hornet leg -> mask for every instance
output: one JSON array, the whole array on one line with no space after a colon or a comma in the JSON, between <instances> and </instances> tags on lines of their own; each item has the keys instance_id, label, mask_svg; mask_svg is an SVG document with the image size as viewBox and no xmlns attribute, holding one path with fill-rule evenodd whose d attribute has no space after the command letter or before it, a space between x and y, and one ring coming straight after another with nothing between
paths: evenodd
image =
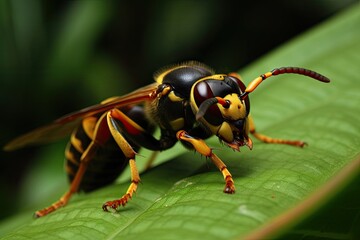
<instances>
[{"instance_id":1,"label":"hornet leg","mask_svg":"<svg viewBox=\"0 0 360 240\"><path fill-rule=\"evenodd\" d=\"M306 144L305 142L297 140L289 140L273 138L270 137L256 132L254 122L252 117L250 115L249 118L249 130L252 135L256 138L263 142L267 143L284 144L300 147L304 147Z\"/></svg>"},{"instance_id":2,"label":"hornet leg","mask_svg":"<svg viewBox=\"0 0 360 240\"><path fill-rule=\"evenodd\" d=\"M72 182L71 181L70 189L57 201L50 206L39 211L35 212L34 217L41 217L46 215L67 204L73 193L77 192L83 176L86 171L89 161L91 161L99 146L106 142L110 136L110 133L108 129L107 124L105 120L105 115L104 113L97 122L93 122L94 124L96 123L94 130L93 140L85 150L82 155L80 161L79 167ZM84 120L83 124L86 124ZM90 126L85 126L88 127Z\"/></svg>"},{"instance_id":3,"label":"hornet leg","mask_svg":"<svg viewBox=\"0 0 360 240\"><path fill-rule=\"evenodd\" d=\"M193 148L202 155L206 157L209 157L212 161L222 173L225 181L225 185L224 192L230 194L235 193L235 187L233 179L231 174L228 170L226 166L218 156L212 152L212 150L203 140L199 138L195 138L189 135L186 131L182 130L181 130L177 132L177 138L183 143L188 146L190 145Z\"/></svg>"},{"instance_id":4,"label":"hornet leg","mask_svg":"<svg viewBox=\"0 0 360 240\"><path fill-rule=\"evenodd\" d=\"M168 148L168 146L161 141L154 138L153 135L141 126L135 121L118 109L112 109L107 114L107 119L108 127L112 136L124 154L126 158L129 162L131 175L131 183L125 194L119 199L111 201L106 202L103 206L103 211L108 211L108 208L117 209L120 205L125 206L129 200L130 200L137 189L140 179L139 173L136 164L135 159L136 153L126 139L139 146L156 151ZM150 159L154 159L156 155L154 153Z\"/></svg>"},{"instance_id":5,"label":"hornet leg","mask_svg":"<svg viewBox=\"0 0 360 240\"><path fill-rule=\"evenodd\" d=\"M132 123L132 120L127 117L124 113L117 109L113 109L107 113L107 120L110 132L116 142L122 151L129 162L130 169L131 175L131 183L126 192L120 199L118 199L104 203L102 207L104 211L108 211L109 207L116 210L120 206L125 206L129 200L130 200L137 189L140 179L139 173L135 161L135 157L136 153L131 146L124 137L121 132L123 131L118 121L122 123ZM136 123L132 125L125 125L130 129L127 129L134 131L131 133L136 134L140 129Z\"/></svg>"}]
</instances>

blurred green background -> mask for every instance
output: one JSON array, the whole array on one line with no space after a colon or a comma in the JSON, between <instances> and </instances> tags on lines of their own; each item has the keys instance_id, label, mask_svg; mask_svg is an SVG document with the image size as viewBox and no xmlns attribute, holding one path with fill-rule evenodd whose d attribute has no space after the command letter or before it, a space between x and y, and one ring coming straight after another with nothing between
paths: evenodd
<instances>
[{"instance_id":1,"label":"blurred green background","mask_svg":"<svg viewBox=\"0 0 360 240\"><path fill-rule=\"evenodd\" d=\"M357 0L349 0L259 1L190 0L144 1L127 1L93 0L81 1L57 0L51 1L41 0L1 0L0 5L0 81L1 135L0 142L1 146L13 138L37 127L48 123L62 115L96 103L110 96L121 95L151 82L153 72L164 66L186 60L196 60L204 62L219 72L236 71L267 52L353 4ZM26 204L23 193L28 180L26 174L33 166L54 165L55 173L65 175L57 167L62 165L63 157L43 157L50 147L33 147L13 152L0 152L0 219L14 214ZM61 155L65 146L65 141L55 145ZM51 179L53 167L47 173ZM56 189L58 197L63 193Z\"/></svg>"}]
</instances>

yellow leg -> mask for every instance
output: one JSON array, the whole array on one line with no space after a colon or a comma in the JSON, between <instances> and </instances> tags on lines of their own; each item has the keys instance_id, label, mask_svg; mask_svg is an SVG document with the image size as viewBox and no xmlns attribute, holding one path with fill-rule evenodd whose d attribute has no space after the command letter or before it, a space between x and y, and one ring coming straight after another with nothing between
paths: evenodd
<instances>
[{"instance_id":1,"label":"yellow leg","mask_svg":"<svg viewBox=\"0 0 360 240\"><path fill-rule=\"evenodd\" d=\"M125 206L129 200L130 200L137 189L138 185L140 181L140 177L136 166L135 159L136 153L120 132L119 132L116 121L115 119L123 117L123 113L117 109L113 109L107 113L107 119L110 132L116 142L126 157L129 161L131 176L131 183L126 192L120 199L118 199L104 203L102 207L104 211L108 211L109 207L116 210L120 206Z\"/></svg>"},{"instance_id":2,"label":"yellow leg","mask_svg":"<svg viewBox=\"0 0 360 240\"><path fill-rule=\"evenodd\" d=\"M41 210L39 210L34 213L34 217L39 218L37 217L42 217L56 210L61 207L65 206L70 199L73 193L77 192L79 186L82 178L86 170L87 164L80 163L79 168L75 176L75 177L71 183L70 189L57 201L50 206Z\"/></svg>"},{"instance_id":3,"label":"yellow leg","mask_svg":"<svg viewBox=\"0 0 360 240\"><path fill-rule=\"evenodd\" d=\"M225 181L225 185L224 192L230 194L235 193L235 187L233 179L231 174L224 163L217 155L213 153L211 148L201 139L190 136L186 131L182 130L180 130L177 134L177 138L181 141L191 144L196 151L205 156L210 158L212 161L222 173Z\"/></svg>"},{"instance_id":4,"label":"yellow leg","mask_svg":"<svg viewBox=\"0 0 360 240\"><path fill-rule=\"evenodd\" d=\"M289 140L273 138L256 132L255 126L254 123L252 116L250 116L248 117L249 121L249 130L252 135L256 138L263 142L268 143L281 144L285 144L299 147L303 147L307 144L305 142L297 140Z\"/></svg>"},{"instance_id":5,"label":"yellow leg","mask_svg":"<svg viewBox=\"0 0 360 240\"><path fill-rule=\"evenodd\" d=\"M131 183L126 192L120 199L118 199L104 203L102 207L104 211L108 211L108 207L112 207L111 208L116 210L119 206L125 206L130 199L131 199L133 195L136 191L139 183L140 181L140 177L137 169L136 164L134 159L130 159L129 162L131 174Z\"/></svg>"},{"instance_id":6,"label":"yellow leg","mask_svg":"<svg viewBox=\"0 0 360 240\"><path fill-rule=\"evenodd\" d=\"M72 195L78 191L80 184L85 173L89 162L92 160L99 146L107 140L109 135L108 132L105 119L105 113L97 122L93 121L88 124L93 124L95 125L93 134L92 141L87 147L81 156L79 166L74 178L71 183L69 190L57 201L50 206L41 210L36 211L34 214L35 217L41 217L46 215L54 211L63 206L65 206L70 199Z\"/></svg>"}]
</instances>

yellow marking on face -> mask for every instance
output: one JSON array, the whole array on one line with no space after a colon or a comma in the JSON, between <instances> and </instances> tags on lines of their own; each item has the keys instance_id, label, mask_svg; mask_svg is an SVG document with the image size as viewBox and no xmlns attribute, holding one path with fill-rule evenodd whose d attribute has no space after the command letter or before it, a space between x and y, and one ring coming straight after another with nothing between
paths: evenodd
<instances>
[{"instance_id":1,"label":"yellow marking on face","mask_svg":"<svg viewBox=\"0 0 360 240\"><path fill-rule=\"evenodd\" d=\"M217 135L221 137L221 138L227 142L231 142L235 139L234 138L233 134L232 129L229 123L225 122L223 122L218 130Z\"/></svg>"},{"instance_id":2,"label":"yellow marking on face","mask_svg":"<svg viewBox=\"0 0 360 240\"><path fill-rule=\"evenodd\" d=\"M230 104L229 108L224 108L221 104L217 104L224 118L230 120L236 120L241 119L246 117L246 107L243 102L244 101L240 100L239 95L234 93L235 94L229 94L224 97L224 99L230 101L231 104Z\"/></svg>"}]
</instances>

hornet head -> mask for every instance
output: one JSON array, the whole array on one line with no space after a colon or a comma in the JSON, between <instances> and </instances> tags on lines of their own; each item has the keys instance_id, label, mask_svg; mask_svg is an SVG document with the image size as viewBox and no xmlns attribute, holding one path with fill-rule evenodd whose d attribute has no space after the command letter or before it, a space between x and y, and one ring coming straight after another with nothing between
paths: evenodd
<instances>
[{"instance_id":1,"label":"hornet head","mask_svg":"<svg viewBox=\"0 0 360 240\"><path fill-rule=\"evenodd\" d=\"M227 75L219 74L200 79L193 85L190 96L191 106L196 118L204 129L219 137L219 139L233 149L238 151L240 146L247 145L250 149L252 146L252 142L248 136L249 126L247 119L250 109L250 104L248 96L242 99L241 97L245 90L245 86L239 78L235 74Z\"/></svg>"}]
</instances>

